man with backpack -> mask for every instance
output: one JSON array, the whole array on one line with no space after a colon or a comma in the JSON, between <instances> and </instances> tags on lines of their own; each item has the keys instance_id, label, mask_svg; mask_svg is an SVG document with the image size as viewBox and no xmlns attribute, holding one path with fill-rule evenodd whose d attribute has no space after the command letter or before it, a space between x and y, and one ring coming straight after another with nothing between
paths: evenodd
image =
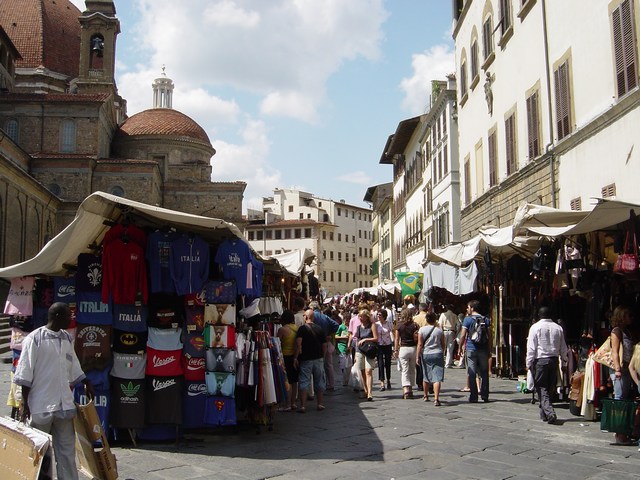
<instances>
[{"instance_id":1,"label":"man with backpack","mask_svg":"<svg viewBox=\"0 0 640 480\"><path fill-rule=\"evenodd\" d=\"M467 305L467 315L464 320L462 326L462 332L460 342L460 355L466 355L468 380L470 392L469 403L477 403L479 394L481 399L485 402L489 402L489 360L491 348L490 322L489 318L478 313L477 309L481 303L477 300L470 300ZM481 383L479 393L476 381L476 376L480 376Z\"/></svg>"}]
</instances>

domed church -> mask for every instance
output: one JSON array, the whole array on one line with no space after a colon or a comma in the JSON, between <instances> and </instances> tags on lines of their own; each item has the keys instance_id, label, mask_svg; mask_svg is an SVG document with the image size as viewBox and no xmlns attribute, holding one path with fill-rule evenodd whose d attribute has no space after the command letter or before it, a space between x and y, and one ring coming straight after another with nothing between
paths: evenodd
<instances>
[{"instance_id":1,"label":"domed church","mask_svg":"<svg viewBox=\"0 0 640 480\"><path fill-rule=\"evenodd\" d=\"M120 25L113 0L85 0L86 9L81 13L69 0L0 0L0 266L11 265L32 257L73 219L78 206L91 192L102 191L146 203L189 213L219 218L238 224L242 224L242 203L246 182L211 182L211 159L216 153L204 129L188 116L172 108L174 83L163 72L151 85L152 108L127 117L126 100L119 96L114 74L116 45Z\"/></svg>"}]
</instances>

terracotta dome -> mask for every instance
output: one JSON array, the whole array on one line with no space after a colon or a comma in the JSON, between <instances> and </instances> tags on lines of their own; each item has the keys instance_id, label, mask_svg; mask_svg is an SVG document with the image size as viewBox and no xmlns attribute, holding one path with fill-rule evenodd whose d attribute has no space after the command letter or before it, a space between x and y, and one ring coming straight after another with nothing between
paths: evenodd
<instances>
[{"instance_id":1,"label":"terracotta dome","mask_svg":"<svg viewBox=\"0 0 640 480\"><path fill-rule=\"evenodd\" d=\"M210 140L203 128L192 119L186 115L178 111L167 108L157 108L143 111L128 118L121 126L117 134L119 136L151 136L160 135L165 136L186 137L203 142L211 146Z\"/></svg>"},{"instance_id":2,"label":"terracotta dome","mask_svg":"<svg viewBox=\"0 0 640 480\"><path fill-rule=\"evenodd\" d=\"M0 23L19 52L22 58L15 63L18 68L36 68L42 66L52 71L66 75L71 78L77 77L79 72L80 44L80 34L81 30L78 18L81 14L80 10L68 0L0 0Z\"/></svg>"}]
</instances>

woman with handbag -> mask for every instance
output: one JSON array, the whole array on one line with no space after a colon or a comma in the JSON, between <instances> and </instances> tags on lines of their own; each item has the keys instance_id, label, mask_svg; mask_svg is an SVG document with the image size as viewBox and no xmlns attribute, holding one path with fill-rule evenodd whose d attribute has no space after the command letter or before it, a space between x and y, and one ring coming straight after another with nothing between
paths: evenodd
<instances>
[{"instance_id":1,"label":"woman with handbag","mask_svg":"<svg viewBox=\"0 0 640 480\"><path fill-rule=\"evenodd\" d=\"M370 311L366 309L361 309L358 315L361 323L358 327L356 335L357 341L357 349L355 357L355 364L361 372L363 380L363 385L368 401L372 401L373 377L373 371L376 367L376 361L378 345L378 334L376 324L372 320Z\"/></svg>"},{"instance_id":2,"label":"woman with handbag","mask_svg":"<svg viewBox=\"0 0 640 480\"><path fill-rule=\"evenodd\" d=\"M397 356L401 374L401 381L403 389L403 399L413 399L413 386L416 376L416 349L419 327L413 319L413 307L412 305L401 312L400 320L397 325L395 339L395 352Z\"/></svg>"},{"instance_id":3,"label":"woman with handbag","mask_svg":"<svg viewBox=\"0 0 640 480\"><path fill-rule=\"evenodd\" d=\"M437 325L435 313L431 312L426 315L427 325L420 328L418 332L418 343L416 353L416 364L421 362L423 371L423 390L424 394L423 399L426 403L429 399L429 393L430 385L433 385L434 401L435 406L441 406L439 398L441 385L444 379L444 362L445 340L443 330Z\"/></svg>"},{"instance_id":4,"label":"woman with handbag","mask_svg":"<svg viewBox=\"0 0 640 480\"><path fill-rule=\"evenodd\" d=\"M613 362L613 369L610 369L610 376L613 383L615 399L633 399L634 395L632 387L633 383L629 370L629 365L633 352L634 343L628 328L632 321L632 314L629 308L623 306L619 306L615 308L611 318L611 323L612 329L610 338L611 344L611 355ZM615 433L616 444L629 444L630 440L626 434ZM622 345L622 358L620 358L620 345Z\"/></svg>"}]
</instances>

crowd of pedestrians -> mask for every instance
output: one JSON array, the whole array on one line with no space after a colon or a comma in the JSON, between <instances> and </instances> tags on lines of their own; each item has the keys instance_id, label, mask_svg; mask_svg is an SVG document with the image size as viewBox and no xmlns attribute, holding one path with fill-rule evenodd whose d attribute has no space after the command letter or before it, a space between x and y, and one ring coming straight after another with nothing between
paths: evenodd
<instances>
[{"instance_id":1,"label":"crowd of pedestrians","mask_svg":"<svg viewBox=\"0 0 640 480\"><path fill-rule=\"evenodd\" d=\"M367 401L375 401L374 392L398 389L400 399L413 399L418 391L425 402L432 398L435 406L442 406L441 389L447 368L466 368L475 388L460 391L470 391L469 401L488 400L488 359L491 346L487 343L480 345L472 337L476 327L477 303L470 302L467 316L454 314L452 305L442 305L436 312L433 305L425 303L415 305L413 296L407 296L399 310L391 303L362 302L349 305L327 305L322 311L318 302L313 301L307 304L299 297L294 300L294 311L286 310L281 317L281 325L277 334L281 342L288 382L290 387L289 402L279 410L306 413L308 400L316 399L316 408L321 411L325 409L323 392L335 390L335 381L341 382L343 387L350 387ZM400 385L392 386L391 371L394 359L400 374ZM336 356L339 374L337 380L333 362ZM488 328L490 319L482 317Z\"/></svg>"}]
</instances>

